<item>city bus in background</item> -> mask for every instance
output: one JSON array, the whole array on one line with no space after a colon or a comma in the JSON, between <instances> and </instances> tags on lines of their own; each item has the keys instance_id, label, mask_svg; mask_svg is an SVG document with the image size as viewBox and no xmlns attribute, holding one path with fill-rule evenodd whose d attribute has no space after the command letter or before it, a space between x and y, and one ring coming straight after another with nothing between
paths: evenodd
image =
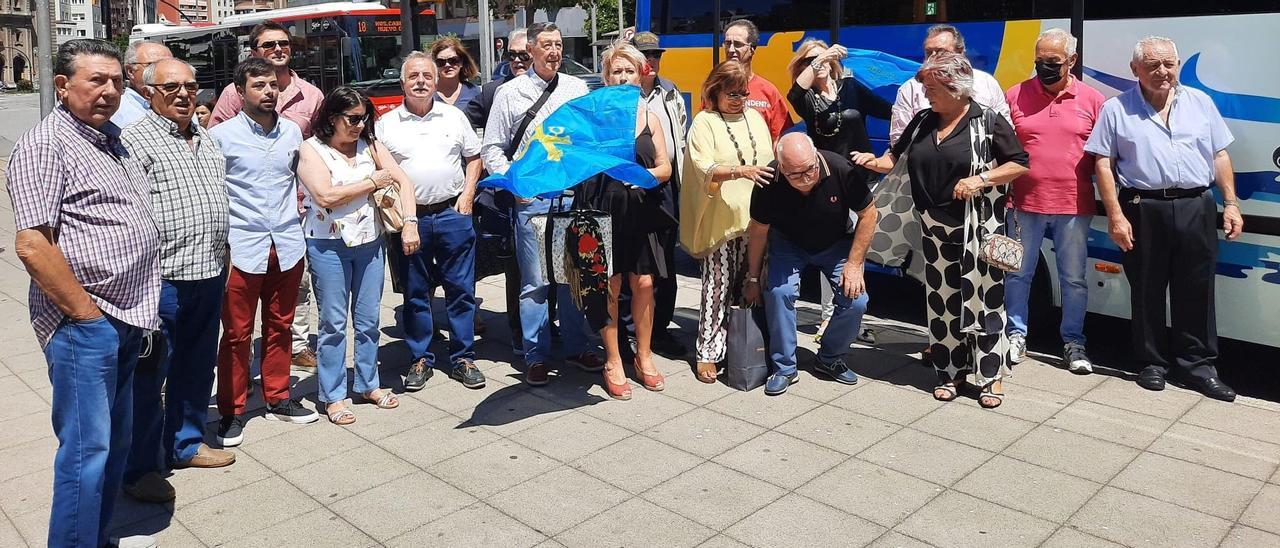
<instances>
[{"instance_id":1,"label":"city bus in background","mask_svg":"<svg viewBox=\"0 0 1280 548\"><path fill-rule=\"evenodd\" d=\"M1051 28L1075 29L1081 39L1084 80L1110 98L1137 85L1129 66L1135 42L1146 35L1165 36L1175 40L1182 60L1180 83L1205 91L1214 101L1236 138L1229 149L1246 228L1235 241L1219 240L1215 303L1220 337L1280 348L1280 77L1273 54L1280 49L1280 0L1041 0L1014 2L999 0L915 0L909 1L847 0L839 24L839 42L847 47L878 51L921 62L926 28L941 21L955 25L965 36L967 53L976 68L992 73L1006 90L1033 75L1034 44L1041 31ZM810 37L830 42L830 0L719 0L720 15L712 15L711 1L637 0L637 30L658 33L663 49L662 75L674 81L692 108L701 107L700 88L713 63L713 53L722 35L713 31L736 19L749 19L761 29L761 39L753 60L753 72L773 81L784 94L792 86L785 67L799 44ZM1089 237L1089 311L1123 319L1130 318L1129 286L1124 277L1120 250L1111 242L1100 204ZM1033 291L1032 332L1056 334L1057 307L1061 305L1051 240L1046 239ZM888 121L868 117L868 129L878 154L887 146Z\"/></svg>"},{"instance_id":2,"label":"city bus in background","mask_svg":"<svg viewBox=\"0 0 1280 548\"><path fill-rule=\"evenodd\" d=\"M399 8L389 8L377 3L334 2L230 16L218 24L201 26L174 26L140 25L130 37L130 41L154 41L164 43L176 57L188 61L195 67L201 88L216 94L231 82L235 66L250 55L249 35L254 26L265 21L276 21L289 31L292 43L292 68L302 77L327 92L341 85L361 86L384 79L392 70L397 79L401 55L401 21ZM422 9L418 15L422 43L429 43L436 38L437 23L433 9ZM402 102L397 85L390 94L385 93L373 98L379 113L396 107Z\"/></svg>"}]
</instances>

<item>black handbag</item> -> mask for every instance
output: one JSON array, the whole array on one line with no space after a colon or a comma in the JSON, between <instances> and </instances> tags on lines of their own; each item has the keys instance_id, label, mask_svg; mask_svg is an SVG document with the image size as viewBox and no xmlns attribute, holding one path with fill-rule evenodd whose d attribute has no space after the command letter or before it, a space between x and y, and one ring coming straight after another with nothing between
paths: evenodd
<instances>
[{"instance_id":1,"label":"black handbag","mask_svg":"<svg viewBox=\"0 0 1280 548\"><path fill-rule=\"evenodd\" d=\"M767 331L764 307L730 307L729 313L725 375L726 384L738 390L749 391L763 385L766 381L769 372Z\"/></svg>"}]
</instances>

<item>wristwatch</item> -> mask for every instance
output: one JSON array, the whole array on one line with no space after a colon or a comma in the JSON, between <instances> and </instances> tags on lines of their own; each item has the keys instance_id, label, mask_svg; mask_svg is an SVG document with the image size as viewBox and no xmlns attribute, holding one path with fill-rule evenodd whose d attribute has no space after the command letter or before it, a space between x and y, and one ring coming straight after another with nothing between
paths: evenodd
<instances>
[{"instance_id":1,"label":"wristwatch","mask_svg":"<svg viewBox=\"0 0 1280 548\"><path fill-rule=\"evenodd\" d=\"M1223 207L1235 206L1235 207L1239 208L1239 204L1238 200L1232 199L1223 199Z\"/></svg>"},{"instance_id":2,"label":"wristwatch","mask_svg":"<svg viewBox=\"0 0 1280 548\"><path fill-rule=\"evenodd\" d=\"M419 221L418 217L414 216L406 216L402 218L402 222L405 223L413 223L415 224L419 222Z\"/></svg>"},{"instance_id":3,"label":"wristwatch","mask_svg":"<svg viewBox=\"0 0 1280 548\"><path fill-rule=\"evenodd\" d=\"M991 186L990 180L988 172L982 172L978 174L978 175L983 182L983 186Z\"/></svg>"},{"instance_id":4,"label":"wristwatch","mask_svg":"<svg viewBox=\"0 0 1280 548\"><path fill-rule=\"evenodd\" d=\"M752 283L759 283L760 281L759 277L757 276L750 276L747 278L747 282Z\"/></svg>"}]
</instances>

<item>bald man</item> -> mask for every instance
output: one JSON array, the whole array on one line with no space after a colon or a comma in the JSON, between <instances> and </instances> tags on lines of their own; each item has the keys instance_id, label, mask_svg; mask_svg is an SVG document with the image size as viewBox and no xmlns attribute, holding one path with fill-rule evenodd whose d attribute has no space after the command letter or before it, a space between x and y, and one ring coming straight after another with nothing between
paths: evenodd
<instances>
[{"instance_id":1,"label":"bald man","mask_svg":"<svg viewBox=\"0 0 1280 548\"><path fill-rule=\"evenodd\" d=\"M874 230L877 214L866 182L869 174L840 154L818 150L806 133L792 133L782 136L776 148L772 182L755 187L751 198L748 254L749 268L744 299L753 305L765 301L769 336L771 374L765 385L765 395L781 395L798 379L796 355L797 338L795 302L797 298L801 271L809 265L817 266L834 289L834 313L824 334L813 371L842 384L855 384L859 377L846 365L843 356L859 332L861 319L868 302L864 278L864 258ZM769 252L768 275L761 279L766 242ZM856 223L850 236L851 212L856 215Z\"/></svg>"},{"instance_id":2,"label":"bald man","mask_svg":"<svg viewBox=\"0 0 1280 548\"><path fill-rule=\"evenodd\" d=\"M132 43L125 52L124 70L128 86L122 95L119 108L111 120L116 126L123 129L144 118L151 109L145 93L144 71L150 66L161 60L174 58L169 49L162 43L141 41Z\"/></svg>"}]
</instances>

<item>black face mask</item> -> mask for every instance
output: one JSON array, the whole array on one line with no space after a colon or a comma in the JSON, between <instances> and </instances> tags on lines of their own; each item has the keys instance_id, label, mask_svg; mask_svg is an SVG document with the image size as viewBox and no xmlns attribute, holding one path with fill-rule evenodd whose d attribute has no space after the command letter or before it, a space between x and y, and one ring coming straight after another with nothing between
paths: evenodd
<instances>
[{"instance_id":1,"label":"black face mask","mask_svg":"<svg viewBox=\"0 0 1280 548\"><path fill-rule=\"evenodd\" d=\"M1061 70L1065 63L1048 63L1040 61L1035 61L1035 68L1037 77L1042 84L1046 86L1051 86L1062 80Z\"/></svg>"}]
</instances>

